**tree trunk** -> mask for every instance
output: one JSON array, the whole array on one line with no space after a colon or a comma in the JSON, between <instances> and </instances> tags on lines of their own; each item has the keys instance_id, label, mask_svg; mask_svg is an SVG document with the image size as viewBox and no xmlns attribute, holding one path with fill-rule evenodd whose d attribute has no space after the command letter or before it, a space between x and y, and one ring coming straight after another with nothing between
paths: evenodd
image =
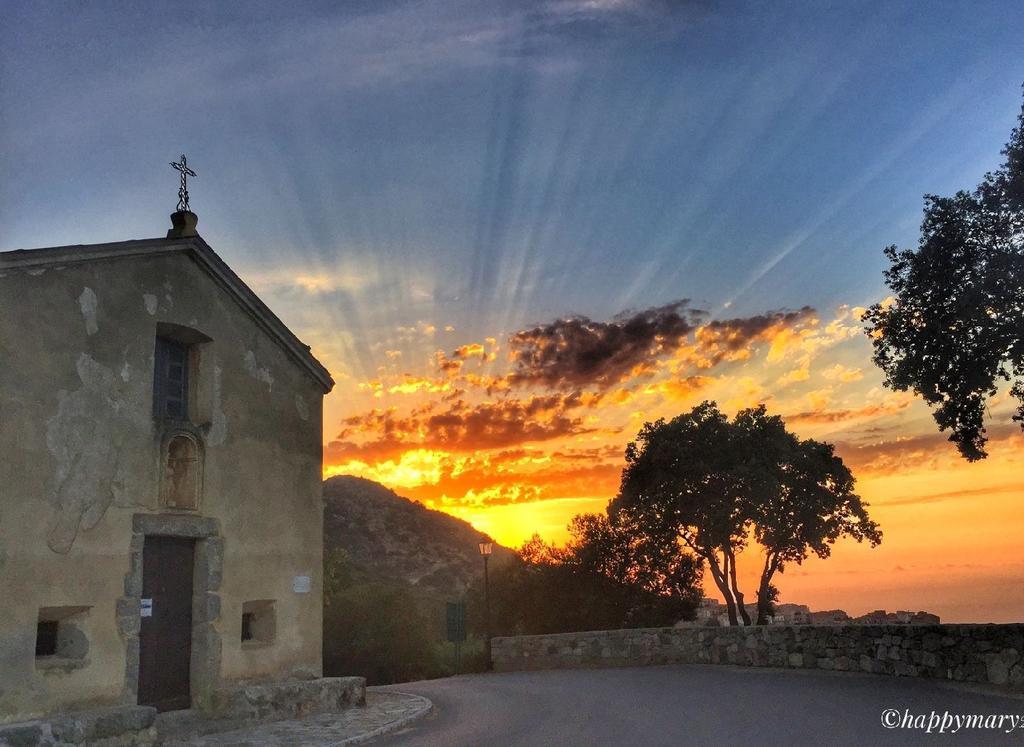
<instances>
[{"instance_id":1,"label":"tree trunk","mask_svg":"<svg viewBox=\"0 0 1024 747\"><path fill-rule=\"evenodd\" d=\"M761 575L757 598L758 612L756 625L767 625L768 621L770 602L768 598L769 594L771 578L777 569L777 565L775 557L770 552L766 556L765 565Z\"/></svg>"},{"instance_id":2,"label":"tree trunk","mask_svg":"<svg viewBox=\"0 0 1024 747\"><path fill-rule=\"evenodd\" d=\"M736 605L727 581L727 569L720 565L715 551L699 548L684 532L679 535L686 545L700 557L707 561L713 579L722 595L726 605L729 622L730 626L738 626L738 621L736 611ZM723 559L727 564L728 557L723 550Z\"/></svg>"},{"instance_id":3,"label":"tree trunk","mask_svg":"<svg viewBox=\"0 0 1024 747\"><path fill-rule=\"evenodd\" d=\"M750 617L744 605L744 595L739 591L736 574L736 563L734 553L730 550L728 551L729 567L729 579L736 605L744 625L749 626L752 624Z\"/></svg>"},{"instance_id":4,"label":"tree trunk","mask_svg":"<svg viewBox=\"0 0 1024 747\"><path fill-rule=\"evenodd\" d=\"M738 622L735 602L730 591L726 578L726 571L719 565L717 557L713 551L704 555L705 559L707 560L714 580L723 596L726 605L730 626L737 626ZM723 558L727 562L727 555Z\"/></svg>"}]
</instances>

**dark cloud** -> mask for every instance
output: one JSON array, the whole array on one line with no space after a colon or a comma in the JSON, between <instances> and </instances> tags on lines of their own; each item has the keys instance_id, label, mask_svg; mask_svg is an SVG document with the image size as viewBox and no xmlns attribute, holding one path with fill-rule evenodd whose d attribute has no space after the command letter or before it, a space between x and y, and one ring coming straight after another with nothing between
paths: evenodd
<instances>
[{"instance_id":1,"label":"dark cloud","mask_svg":"<svg viewBox=\"0 0 1024 747\"><path fill-rule=\"evenodd\" d=\"M706 312L688 308L688 300L681 300L674 303L637 312L626 312L607 322L596 322L581 316L557 320L551 323L515 333L508 339L513 368L510 378L514 384L535 384L564 389L591 385L606 388L627 377L637 366L641 367L677 347L695 328Z\"/></svg>"},{"instance_id":2,"label":"dark cloud","mask_svg":"<svg viewBox=\"0 0 1024 747\"><path fill-rule=\"evenodd\" d=\"M694 337L702 367L714 366L759 342L769 340L780 331L814 321L814 310L808 306L795 311L774 311L750 317L704 322L707 312L689 307L686 299L636 312L625 312L606 322L597 322L582 316L562 319L513 334L508 340L512 367L508 380L512 384L539 385L557 389L572 389L589 386L606 389L623 380L654 373L656 360L669 356Z\"/></svg>"},{"instance_id":3,"label":"dark cloud","mask_svg":"<svg viewBox=\"0 0 1024 747\"><path fill-rule=\"evenodd\" d=\"M445 355L443 351L437 351L435 354L435 364L440 371L449 376L453 376L459 373L463 365L463 360L454 356L450 357Z\"/></svg>"},{"instance_id":4,"label":"dark cloud","mask_svg":"<svg viewBox=\"0 0 1024 747\"><path fill-rule=\"evenodd\" d=\"M501 448L516 444L546 440L586 432L578 418L568 412L583 405L582 395L577 393L564 397L555 395L519 400L504 400L476 405L469 405L462 401L454 403L447 411L429 416L424 423L429 438L434 446L464 450Z\"/></svg>"}]
</instances>

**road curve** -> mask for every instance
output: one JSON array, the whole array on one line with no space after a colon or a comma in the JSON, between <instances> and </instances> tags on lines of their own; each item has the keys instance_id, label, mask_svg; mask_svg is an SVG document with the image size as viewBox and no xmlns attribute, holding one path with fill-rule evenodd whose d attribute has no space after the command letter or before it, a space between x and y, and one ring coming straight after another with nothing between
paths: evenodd
<instances>
[{"instance_id":1,"label":"road curve","mask_svg":"<svg viewBox=\"0 0 1024 747\"><path fill-rule=\"evenodd\" d=\"M719 666L674 665L656 667L525 672L463 676L380 688L424 695L434 703L433 713L410 728L373 742L388 747L419 745L490 747L556 745L696 745L809 744L850 745L881 744L933 744L951 739L916 729L883 727L883 711L895 709L901 722L909 716L941 719L946 714L1013 715L1024 722L1024 698L961 688L935 681L819 671L760 669ZM1024 742L1024 723L1008 735L1011 720L1005 718L1001 729L962 728L951 740L962 744L1019 744Z\"/></svg>"}]
</instances>

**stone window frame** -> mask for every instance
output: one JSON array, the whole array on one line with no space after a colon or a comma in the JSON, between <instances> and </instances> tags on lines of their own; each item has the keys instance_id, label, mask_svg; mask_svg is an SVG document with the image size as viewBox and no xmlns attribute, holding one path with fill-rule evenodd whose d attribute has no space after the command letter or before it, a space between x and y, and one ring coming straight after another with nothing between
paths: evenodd
<instances>
[{"instance_id":1,"label":"stone window frame","mask_svg":"<svg viewBox=\"0 0 1024 747\"><path fill-rule=\"evenodd\" d=\"M192 618L190 670L191 707L209 711L212 707L214 694L219 684L222 652L221 636L214 625L220 616L221 603L220 594L223 577L224 540L221 534L219 521L213 518L188 515L160 514L134 514L132 518L132 532L129 549L129 571L125 574L124 587L125 595L116 601L116 615L118 631L125 643L126 665L123 699L126 704L135 705L138 701L140 642L140 614L143 578L143 555L146 536L167 536L194 539Z\"/></svg>"}]
</instances>

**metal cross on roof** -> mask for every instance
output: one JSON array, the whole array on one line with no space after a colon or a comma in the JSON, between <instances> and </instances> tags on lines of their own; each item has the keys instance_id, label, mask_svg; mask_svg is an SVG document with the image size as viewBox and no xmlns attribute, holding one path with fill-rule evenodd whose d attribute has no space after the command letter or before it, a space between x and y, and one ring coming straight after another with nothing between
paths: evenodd
<instances>
[{"instance_id":1,"label":"metal cross on roof","mask_svg":"<svg viewBox=\"0 0 1024 747\"><path fill-rule=\"evenodd\" d=\"M187 166L187 162L185 154L181 154L179 162L170 162L171 167L180 172L180 185L178 195L177 211L181 212L184 211L190 212L189 201L189 196L187 188L187 176L197 177L197 174Z\"/></svg>"}]
</instances>

